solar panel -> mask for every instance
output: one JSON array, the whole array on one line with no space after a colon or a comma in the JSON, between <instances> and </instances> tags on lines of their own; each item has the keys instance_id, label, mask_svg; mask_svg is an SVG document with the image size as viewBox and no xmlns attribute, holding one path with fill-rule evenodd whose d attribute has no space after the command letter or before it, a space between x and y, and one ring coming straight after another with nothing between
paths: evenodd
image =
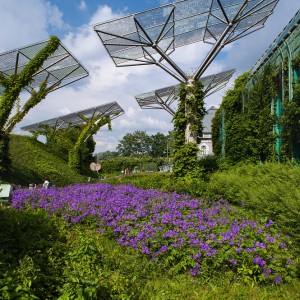
<instances>
[{"instance_id":1,"label":"solar panel","mask_svg":"<svg viewBox=\"0 0 300 300\"><path fill-rule=\"evenodd\" d=\"M257 72L257 71L260 67L270 56L286 38L298 25L300 22L300 10L299 10L289 23L277 37L272 43L268 49L265 52L259 59L251 71L251 75L252 75Z\"/></svg>"},{"instance_id":2,"label":"solar panel","mask_svg":"<svg viewBox=\"0 0 300 300\"><path fill-rule=\"evenodd\" d=\"M116 65L116 66L152 64L157 64L162 67L161 62L165 61L187 82L187 75L171 60L169 56L176 48L201 41L215 45L214 54L218 53L223 46L255 31L263 27L265 22L277 4L279 0L181 0L154 8L149 10L108 21L94 25L94 29ZM205 61L203 68L208 66L204 66L211 61ZM201 69L201 74L197 74L199 79L203 73ZM158 59L155 58L155 54L159 55ZM210 53L208 60L212 57Z\"/></svg>"},{"instance_id":3,"label":"solar panel","mask_svg":"<svg viewBox=\"0 0 300 300\"><path fill-rule=\"evenodd\" d=\"M30 92L35 88L37 88L42 82L47 81L47 87L53 87L52 91L78 80L88 76L88 72L68 50L61 42L60 43L57 49L43 64L39 71L34 75L30 85L26 86L24 89ZM2 53L0 55L0 71L6 78L14 74L19 74L26 66L38 53L41 50L46 46L49 40L45 41ZM4 88L0 84L0 95L4 92Z\"/></svg>"},{"instance_id":4,"label":"solar panel","mask_svg":"<svg viewBox=\"0 0 300 300\"><path fill-rule=\"evenodd\" d=\"M21 130L28 131L45 131L47 126L55 130L86 123L86 120L90 121L96 118L104 116L109 116L111 120L112 120L124 114L124 110L121 107L117 102L111 102L106 104L91 108L83 110L77 112L54 118L40 122L30 125L22 127Z\"/></svg>"},{"instance_id":5,"label":"solar panel","mask_svg":"<svg viewBox=\"0 0 300 300\"><path fill-rule=\"evenodd\" d=\"M172 105L178 98L179 85L175 85L153 91L147 93L141 94L135 97L138 103L142 109L163 109L167 111L172 115L176 114L172 106ZM200 80L203 86L203 90L205 94L205 98L225 87L228 82L232 76L235 70L231 70L225 71L220 73L203 77Z\"/></svg>"}]
</instances>

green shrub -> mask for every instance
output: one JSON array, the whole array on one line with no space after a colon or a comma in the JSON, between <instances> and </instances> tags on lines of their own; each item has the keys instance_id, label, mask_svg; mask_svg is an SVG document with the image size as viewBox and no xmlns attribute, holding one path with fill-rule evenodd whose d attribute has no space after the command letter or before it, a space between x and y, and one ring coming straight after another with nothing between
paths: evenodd
<instances>
[{"instance_id":1,"label":"green shrub","mask_svg":"<svg viewBox=\"0 0 300 300\"><path fill-rule=\"evenodd\" d=\"M135 168L138 171L158 171L159 166L163 165L167 162L167 158L154 158L150 156L141 155L143 156L129 157L120 157L109 159L104 160L101 162L102 166L101 171L102 174L121 174L122 170L124 171L127 167L131 173Z\"/></svg>"},{"instance_id":2,"label":"green shrub","mask_svg":"<svg viewBox=\"0 0 300 300\"><path fill-rule=\"evenodd\" d=\"M27 186L31 183L42 184L46 175L48 176L53 184L57 186L65 186L74 183L87 181L87 177L80 175L69 168L67 162L58 156L51 152L47 146L31 137L15 135L10 135L10 140L9 149L12 162L11 174L7 174L4 179L8 182L15 184L19 184Z\"/></svg>"},{"instance_id":3,"label":"green shrub","mask_svg":"<svg viewBox=\"0 0 300 300\"><path fill-rule=\"evenodd\" d=\"M112 184L131 184L139 188L148 189L157 189L166 192L176 192L180 194L188 194L195 197L199 197L208 196L207 185L201 178L196 178L192 176L188 176L180 178L175 178L172 173L142 173L142 174L119 176L104 179L103 181Z\"/></svg>"},{"instance_id":4,"label":"green shrub","mask_svg":"<svg viewBox=\"0 0 300 300\"><path fill-rule=\"evenodd\" d=\"M229 169L228 171L217 172L212 175L208 186L210 192L220 198L222 197L231 203L238 205L243 205L261 215L266 216L276 222L283 231L294 238L300 246L300 229L299 225L300 213L300 167L289 164L264 163L266 164L253 165L249 164Z\"/></svg>"}]
</instances>

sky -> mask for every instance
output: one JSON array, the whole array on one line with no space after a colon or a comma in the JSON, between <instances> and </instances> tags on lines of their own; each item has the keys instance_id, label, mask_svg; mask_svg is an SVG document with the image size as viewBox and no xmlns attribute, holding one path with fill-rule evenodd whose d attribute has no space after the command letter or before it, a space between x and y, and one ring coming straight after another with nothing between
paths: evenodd
<instances>
[{"instance_id":1,"label":"sky","mask_svg":"<svg viewBox=\"0 0 300 300\"><path fill-rule=\"evenodd\" d=\"M121 16L153 8L172 1L165 0L30 0L0 0L0 53L45 40L51 35L56 35L69 50L89 72L88 77L51 93L38 105L30 111L26 117L14 128L14 134L29 134L19 128L52 118L115 101L125 110L125 114L112 121L112 131L108 131L107 127L102 127L94 137L96 144L95 153L114 150L124 135L138 130L146 131L149 136L159 132L166 134L173 128L172 117L164 110L142 110L133 96L179 83L176 80L156 66L146 66L119 68L115 65L92 28L95 24ZM225 47L217 58L209 67L205 75L213 74L235 68L236 72L226 88L205 99L207 108L220 105L224 93L231 87L236 77L249 70L296 13L300 7L299 0L280 0L273 13L267 21L264 28ZM200 42L191 45L179 48L172 54L172 59L187 73L195 71L209 50L208 46ZM29 94L25 91L21 96L21 105L29 98Z\"/></svg>"}]
</instances>

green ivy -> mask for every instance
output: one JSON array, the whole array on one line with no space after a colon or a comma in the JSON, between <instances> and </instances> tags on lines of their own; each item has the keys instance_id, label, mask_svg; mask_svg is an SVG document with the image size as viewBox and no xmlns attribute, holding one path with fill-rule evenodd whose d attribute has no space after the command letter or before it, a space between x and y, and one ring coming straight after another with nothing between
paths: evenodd
<instances>
[{"instance_id":1,"label":"green ivy","mask_svg":"<svg viewBox=\"0 0 300 300\"><path fill-rule=\"evenodd\" d=\"M242 74L235 82L233 89L228 91L223 99L222 103L213 120L212 127L212 136L214 153L220 157L222 150L222 142L220 139L220 133L222 126L222 114L225 119L225 133L226 137L225 150L225 161L231 164L237 163L241 161L262 161L274 159L275 155L274 145L276 136L273 132L273 127L278 121L272 113L271 106L278 97L278 90L276 82L276 73L274 68L269 65L264 70L250 91L246 89L246 85L249 79L249 73Z\"/></svg>"},{"instance_id":2,"label":"green ivy","mask_svg":"<svg viewBox=\"0 0 300 300\"><path fill-rule=\"evenodd\" d=\"M206 111L204 107L204 95L203 86L200 81L196 81L194 84L190 85L182 83L179 88L179 100L178 109L173 118L174 126L174 146L173 150L174 166L173 171L175 176L182 177L197 169L197 160L198 146L194 143L185 141L185 131L188 125L190 126L191 135L195 137L197 143L200 141L200 137L202 137L203 126L202 122Z\"/></svg>"},{"instance_id":3,"label":"green ivy","mask_svg":"<svg viewBox=\"0 0 300 300\"><path fill-rule=\"evenodd\" d=\"M25 116L29 111L31 109L41 102L47 95L51 89L52 88L47 88L47 84L46 82L42 82L40 86L38 93L34 90L31 91L31 96L29 100L25 103L22 109L17 111L15 115L9 119L5 127L5 130L8 134L12 131L16 124L20 122Z\"/></svg>"},{"instance_id":4,"label":"green ivy","mask_svg":"<svg viewBox=\"0 0 300 300\"><path fill-rule=\"evenodd\" d=\"M9 134L17 123L21 121L28 111L43 99L46 97L46 83L42 83L40 87L40 91L36 93L33 92L32 96L26 103L22 111L19 111L9 120L10 115L19 98L19 96L23 88L29 85L34 75L42 66L45 60L55 52L58 47L60 42L58 38L54 36L51 36L49 41L45 47L29 62L19 74L14 74L7 78L0 72L0 83L4 88L2 96L0 99L0 145L1 150L0 167L1 171L3 174L9 171L10 167L10 162L8 150Z\"/></svg>"},{"instance_id":5,"label":"green ivy","mask_svg":"<svg viewBox=\"0 0 300 300\"><path fill-rule=\"evenodd\" d=\"M284 112L282 118L282 128L283 126L282 135L282 158L284 161L291 160L295 157L299 159L299 154L300 144L300 83L295 81L293 88L293 97L292 101L285 101L283 105ZM300 53L292 62L293 70L299 70L300 66ZM289 80L288 79L287 73L285 73L285 81ZM287 95L284 99L288 99Z\"/></svg>"},{"instance_id":6,"label":"green ivy","mask_svg":"<svg viewBox=\"0 0 300 300\"><path fill-rule=\"evenodd\" d=\"M87 122L78 139L72 149L70 149L69 154L69 167L73 169L79 169L80 165L80 150L85 141L88 137L93 135L103 126L107 124L108 124L110 130L111 128L111 121L109 117L105 116L106 117L101 116L90 121L86 120Z\"/></svg>"},{"instance_id":7,"label":"green ivy","mask_svg":"<svg viewBox=\"0 0 300 300\"><path fill-rule=\"evenodd\" d=\"M13 108L15 103L17 100L22 89L30 83L34 75L41 67L46 59L55 52L59 45L59 40L56 36L52 36L47 44L25 67L20 73L16 75L12 75L9 77L4 79L2 78L1 82L4 87L4 91L2 96L0 100L0 129L3 130L6 123Z\"/></svg>"},{"instance_id":8,"label":"green ivy","mask_svg":"<svg viewBox=\"0 0 300 300\"><path fill-rule=\"evenodd\" d=\"M4 132L0 130L0 182L10 174L8 174L10 171L11 159L9 153L9 135Z\"/></svg>"}]
</instances>

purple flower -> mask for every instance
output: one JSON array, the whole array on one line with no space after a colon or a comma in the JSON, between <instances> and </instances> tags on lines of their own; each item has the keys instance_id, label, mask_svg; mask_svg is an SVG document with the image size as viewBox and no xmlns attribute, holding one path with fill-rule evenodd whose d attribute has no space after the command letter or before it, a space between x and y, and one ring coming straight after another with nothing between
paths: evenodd
<instances>
[{"instance_id":1,"label":"purple flower","mask_svg":"<svg viewBox=\"0 0 300 300\"><path fill-rule=\"evenodd\" d=\"M262 273L266 278L272 273L272 270L270 269L265 269L267 270L263 270Z\"/></svg>"},{"instance_id":2,"label":"purple flower","mask_svg":"<svg viewBox=\"0 0 300 300\"><path fill-rule=\"evenodd\" d=\"M237 261L235 260L230 258L229 261L231 263L234 265L237 265Z\"/></svg>"},{"instance_id":3,"label":"purple flower","mask_svg":"<svg viewBox=\"0 0 300 300\"><path fill-rule=\"evenodd\" d=\"M266 261L265 261L261 258L257 256L257 257L254 258L253 261L254 264L258 264L261 268L262 267L266 264Z\"/></svg>"},{"instance_id":4,"label":"purple flower","mask_svg":"<svg viewBox=\"0 0 300 300\"><path fill-rule=\"evenodd\" d=\"M168 248L166 245L163 245L160 249L159 251L162 253L166 252Z\"/></svg>"},{"instance_id":5,"label":"purple flower","mask_svg":"<svg viewBox=\"0 0 300 300\"><path fill-rule=\"evenodd\" d=\"M142 253L145 254L149 254L147 255L151 254L151 252L148 247L144 246L142 246Z\"/></svg>"},{"instance_id":6,"label":"purple flower","mask_svg":"<svg viewBox=\"0 0 300 300\"><path fill-rule=\"evenodd\" d=\"M276 284L280 284L282 282L282 278L280 276L276 276L274 280L274 281Z\"/></svg>"}]
</instances>

